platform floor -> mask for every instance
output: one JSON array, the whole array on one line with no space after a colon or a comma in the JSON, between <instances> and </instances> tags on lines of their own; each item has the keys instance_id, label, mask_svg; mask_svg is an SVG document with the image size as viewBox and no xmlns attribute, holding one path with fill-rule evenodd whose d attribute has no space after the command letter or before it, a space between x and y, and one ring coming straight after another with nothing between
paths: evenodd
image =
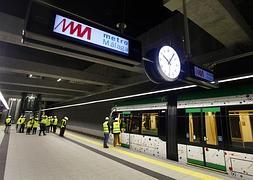
<instances>
[{"instance_id":1,"label":"platform floor","mask_svg":"<svg viewBox=\"0 0 253 180\"><path fill-rule=\"evenodd\" d=\"M0 127L0 180L51 180L55 180L59 179L63 180L104 179L110 180L139 179L188 179L231 179L225 174L219 173L195 167L183 165L173 161L158 159L154 157L131 151L127 149L119 147L106 149L102 148L102 141L98 139L93 138L77 133L66 131L65 138L60 137L56 134L50 133L45 136L31 135L16 133L13 126L9 134L4 134L3 127Z\"/></svg>"}]
</instances>

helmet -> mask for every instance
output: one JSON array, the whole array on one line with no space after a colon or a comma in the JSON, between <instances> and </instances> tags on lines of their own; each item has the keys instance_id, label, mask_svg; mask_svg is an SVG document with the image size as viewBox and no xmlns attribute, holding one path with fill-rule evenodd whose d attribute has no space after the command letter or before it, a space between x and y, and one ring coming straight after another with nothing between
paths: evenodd
<instances>
[{"instance_id":1,"label":"helmet","mask_svg":"<svg viewBox=\"0 0 253 180\"><path fill-rule=\"evenodd\" d=\"M119 119L120 118L115 118L115 121L118 121Z\"/></svg>"},{"instance_id":2,"label":"helmet","mask_svg":"<svg viewBox=\"0 0 253 180\"><path fill-rule=\"evenodd\" d=\"M11 116L12 115L8 115L9 119Z\"/></svg>"},{"instance_id":3,"label":"helmet","mask_svg":"<svg viewBox=\"0 0 253 180\"><path fill-rule=\"evenodd\" d=\"M109 117L106 117L105 120L109 120Z\"/></svg>"},{"instance_id":4,"label":"helmet","mask_svg":"<svg viewBox=\"0 0 253 180\"><path fill-rule=\"evenodd\" d=\"M57 118L57 116L54 116L54 118Z\"/></svg>"},{"instance_id":5,"label":"helmet","mask_svg":"<svg viewBox=\"0 0 253 180\"><path fill-rule=\"evenodd\" d=\"M64 119L67 120L68 120L68 117L65 116Z\"/></svg>"}]
</instances>

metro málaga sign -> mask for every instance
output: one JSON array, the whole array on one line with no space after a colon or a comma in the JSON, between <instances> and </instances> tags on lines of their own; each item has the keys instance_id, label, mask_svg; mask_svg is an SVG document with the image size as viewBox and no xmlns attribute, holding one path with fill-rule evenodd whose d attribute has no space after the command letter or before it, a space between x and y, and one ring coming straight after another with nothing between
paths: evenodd
<instances>
[{"instance_id":1,"label":"metro m\u00e1laga sign","mask_svg":"<svg viewBox=\"0 0 253 180\"><path fill-rule=\"evenodd\" d=\"M56 15L54 23L54 26L53 31L60 34L73 38L78 39L87 43L89 43L102 47L116 51L127 55L129 52L129 42L128 40L123 38L104 31L98 29L78 22L62 16L60 15Z\"/></svg>"}]
</instances>

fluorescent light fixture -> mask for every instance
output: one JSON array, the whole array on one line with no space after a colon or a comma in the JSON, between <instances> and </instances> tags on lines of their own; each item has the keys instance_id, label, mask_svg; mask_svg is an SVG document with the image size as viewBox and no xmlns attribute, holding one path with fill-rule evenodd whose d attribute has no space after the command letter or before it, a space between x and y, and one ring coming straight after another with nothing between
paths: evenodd
<instances>
[{"instance_id":1,"label":"fluorescent light fixture","mask_svg":"<svg viewBox=\"0 0 253 180\"><path fill-rule=\"evenodd\" d=\"M174 88L167 89L155 91L143 93L131 95L118 97L106 99L92 101L81 103L74 104L62 106L55 107L51 108L43 109L41 110L43 111L58 109L67 108L72 107L85 105L98 103L112 101L124 99L126 99L130 98L143 96L148 95L160 93L174 91L178 90L191 88L196 87L198 86L196 85L188 85L190 86L185 86Z\"/></svg>"},{"instance_id":2,"label":"fluorescent light fixture","mask_svg":"<svg viewBox=\"0 0 253 180\"><path fill-rule=\"evenodd\" d=\"M59 82L63 79L60 78L56 81Z\"/></svg>"},{"instance_id":3,"label":"fluorescent light fixture","mask_svg":"<svg viewBox=\"0 0 253 180\"><path fill-rule=\"evenodd\" d=\"M81 103L68 105L55 107L51 108L43 109L41 110L43 111L58 109L67 108L72 107L85 105L98 103L103 102L113 101L117 100L126 99L130 98L137 97L154 94L179 90L193 88L198 86L196 85L189 85L187 86L182 86L180 87L167 89L155 91L143 93L131 95L118 97L106 99L92 101ZM216 81L219 83L221 83L233 81L240 80L244 79L253 78L253 75L247 75L245 76L244 76L232 78L221 80ZM214 83L216 82L212 82L210 83Z\"/></svg>"},{"instance_id":4,"label":"fluorescent light fixture","mask_svg":"<svg viewBox=\"0 0 253 180\"><path fill-rule=\"evenodd\" d=\"M9 107L6 101L1 92L0 90L0 99L3 104L7 110L8 108L9 110Z\"/></svg>"},{"instance_id":5,"label":"fluorescent light fixture","mask_svg":"<svg viewBox=\"0 0 253 180\"><path fill-rule=\"evenodd\" d=\"M32 78L33 75L31 74L29 74L29 78Z\"/></svg>"},{"instance_id":6,"label":"fluorescent light fixture","mask_svg":"<svg viewBox=\"0 0 253 180\"><path fill-rule=\"evenodd\" d=\"M243 76L232 78L222 80L218 80L218 83L221 83L234 81L246 79L253 78L253 75L246 75L244 76Z\"/></svg>"}]
</instances>

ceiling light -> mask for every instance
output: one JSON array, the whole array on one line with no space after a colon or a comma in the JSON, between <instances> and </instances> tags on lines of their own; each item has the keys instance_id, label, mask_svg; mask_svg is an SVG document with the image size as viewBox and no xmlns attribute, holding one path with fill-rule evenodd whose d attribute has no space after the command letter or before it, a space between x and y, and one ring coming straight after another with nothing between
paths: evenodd
<instances>
[{"instance_id":1,"label":"ceiling light","mask_svg":"<svg viewBox=\"0 0 253 180\"><path fill-rule=\"evenodd\" d=\"M42 111L52 110L56 109L60 109L65 108L79 106L93 104L103 102L113 101L118 100L127 99L129 98L142 96L167 92L179 90L193 88L198 86L196 85L187 85L189 86L184 86L173 88L161 90L149 92L137 94L125 96L118 97L106 99L92 101L88 102L73 104L62 106L54 107L52 108L42 109ZM234 78L230 78L222 80L219 80L216 82L220 83L233 81L240 80L244 79L253 78L253 75L246 75L248 76L243 76ZM214 83L213 81L212 83Z\"/></svg>"},{"instance_id":2,"label":"ceiling light","mask_svg":"<svg viewBox=\"0 0 253 180\"><path fill-rule=\"evenodd\" d=\"M9 110L9 107L6 101L1 92L0 90L0 99L3 104L7 110L8 108Z\"/></svg>"},{"instance_id":3,"label":"ceiling light","mask_svg":"<svg viewBox=\"0 0 253 180\"><path fill-rule=\"evenodd\" d=\"M60 78L56 81L59 82L63 79Z\"/></svg>"}]
</instances>

